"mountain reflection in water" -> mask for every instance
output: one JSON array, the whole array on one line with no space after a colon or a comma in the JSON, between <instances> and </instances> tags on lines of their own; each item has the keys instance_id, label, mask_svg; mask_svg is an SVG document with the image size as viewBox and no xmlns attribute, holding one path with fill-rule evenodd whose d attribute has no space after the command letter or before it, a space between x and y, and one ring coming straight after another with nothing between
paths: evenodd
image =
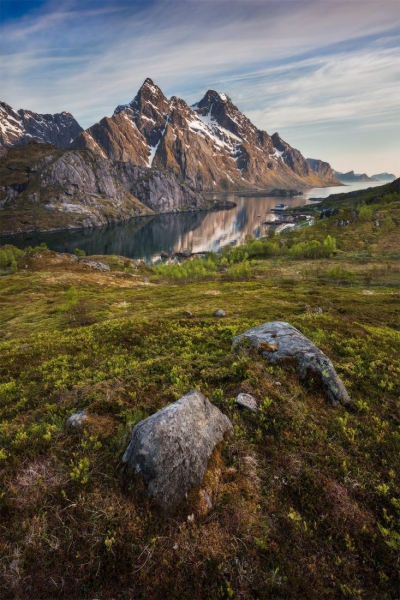
<instances>
[{"instance_id":1,"label":"mountain reflection in water","mask_svg":"<svg viewBox=\"0 0 400 600\"><path fill-rule=\"evenodd\" d=\"M132 258L141 258L151 264L161 259L161 252L196 252L217 251L223 246L229 244L237 245L245 241L246 234L259 238L266 234L271 228L279 232L285 225L264 225L264 220L273 221L279 219L279 215L270 212L275 206L283 201L280 197L243 197L227 193L224 198L234 201L237 207L227 210L204 212L158 215L133 219L124 223L99 228L43 234L24 235L1 239L1 243L11 243L21 248L38 245L44 241L50 249L62 252L73 252L75 248L84 249L87 255L115 254ZM307 190L304 195L283 199L290 208L309 203L309 197L326 196L330 194L351 191L351 186Z\"/></svg>"}]
</instances>

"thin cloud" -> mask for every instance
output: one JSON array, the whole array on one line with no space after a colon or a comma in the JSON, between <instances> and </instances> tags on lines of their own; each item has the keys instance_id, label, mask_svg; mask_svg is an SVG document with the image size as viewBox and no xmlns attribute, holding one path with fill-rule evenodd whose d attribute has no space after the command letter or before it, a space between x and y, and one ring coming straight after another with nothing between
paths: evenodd
<instances>
[{"instance_id":1,"label":"thin cloud","mask_svg":"<svg viewBox=\"0 0 400 600\"><path fill-rule=\"evenodd\" d=\"M0 68L3 98L16 108L23 107L42 112L70 110L85 128L112 112L117 104L130 101L145 77L150 76L159 84L167 95L180 94L189 102L194 102L211 86L231 95L235 103L248 114L257 125L268 130L309 127L310 135L325 123L357 123L361 129L386 120L389 113L394 115L399 91L395 79L398 72L398 4L391 1L285 1L184 0L145 2L71 2L52 3L20 20L7 23L3 26L1 46L4 55Z\"/></svg>"}]
</instances>

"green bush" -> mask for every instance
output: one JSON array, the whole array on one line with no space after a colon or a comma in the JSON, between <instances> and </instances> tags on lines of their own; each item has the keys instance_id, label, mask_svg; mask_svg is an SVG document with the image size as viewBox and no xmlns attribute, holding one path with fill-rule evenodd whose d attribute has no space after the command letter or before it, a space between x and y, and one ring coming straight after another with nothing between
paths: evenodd
<instances>
[{"instance_id":1,"label":"green bush","mask_svg":"<svg viewBox=\"0 0 400 600\"><path fill-rule=\"evenodd\" d=\"M217 271L217 267L213 257L207 257L206 259L196 258L186 261L182 264L164 265L158 265L154 267L154 273L160 276L178 280L183 279L199 279Z\"/></svg>"},{"instance_id":2,"label":"green bush","mask_svg":"<svg viewBox=\"0 0 400 600\"><path fill-rule=\"evenodd\" d=\"M367 221L371 220L373 215L373 207L362 204L360 207L358 216L360 220L364 222Z\"/></svg>"},{"instance_id":3,"label":"green bush","mask_svg":"<svg viewBox=\"0 0 400 600\"><path fill-rule=\"evenodd\" d=\"M11 245L7 245L0 249L0 270L9 270L13 273L18 272L18 266L17 259L25 253L17 248Z\"/></svg>"}]
</instances>

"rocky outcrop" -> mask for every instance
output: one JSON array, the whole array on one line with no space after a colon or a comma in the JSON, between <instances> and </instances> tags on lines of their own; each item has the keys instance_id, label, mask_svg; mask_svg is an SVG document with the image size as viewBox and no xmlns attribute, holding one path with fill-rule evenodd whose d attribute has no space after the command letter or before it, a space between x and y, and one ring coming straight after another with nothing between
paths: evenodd
<instances>
[{"instance_id":1,"label":"rocky outcrop","mask_svg":"<svg viewBox=\"0 0 400 600\"><path fill-rule=\"evenodd\" d=\"M20 109L16 111L9 105L4 102L0 102L0 146L10 146L26 144L32 141L37 141L46 142L65 149L78 135L83 130L78 123L70 113L66 112L54 114L40 114L27 110Z\"/></svg>"},{"instance_id":2,"label":"rocky outcrop","mask_svg":"<svg viewBox=\"0 0 400 600\"><path fill-rule=\"evenodd\" d=\"M99 226L148 214L184 211L194 211L215 207L215 201L207 200L180 181L172 174L159 169L141 167L128 162L108 160L91 151L63 151L46 144L29 144L28 146L8 149L0 161L0 170L4 184L0 189L0 207L1 211L0 234Z\"/></svg>"},{"instance_id":3,"label":"rocky outcrop","mask_svg":"<svg viewBox=\"0 0 400 600\"><path fill-rule=\"evenodd\" d=\"M190 107L185 101L175 96L168 100L151 79L146 79L133 101L128 104L118 106L111 118L105 118L79 135L70 147L80 149L89 149L113 160L129 161L142 166L152 166L168 170L197 190L215 191L233 189L252 189L282 187L324 186L333 183L315 174L300 152L282 140L277 133L271 137L264 131L259 130L232 102L225 94L210 89L199 102Z\"/></svg>"},{"instance_id":4,"label":"rocky outcrop","mask_svg":"<svg viewBox=\"0 0 400 600\"><path fill-rule=\"evenodd\" d=\"M329 163L323 161L318 159L306 158L307 162L312 169L316 175L327 181L331 181L333 185L337 185L338 181L335 177L335 173L331 167Z\"/></svg>"},{"instance_id":5,"label":"rocky outcrop","mask_svg":"<svg viewBox=\"0 0 400 600\"><path fill-rule=\"evenodd\" d=\"M348 405L350 400L344 385L337 375L333 365L326 355L298 330L287 322L276 321L263 324L249 330L233 339L233 343L236 344L246 337L252 344L271 364L294 365L301 379L306 380L312 379L320 384L325 394L333 405L343 404Z\"/></svg>"},{"instance_id":6,"label":"rocky outcrop","mask_svg":"<svg viewBox=\"0 0 400 600\"><path fill-rule=\"evenodd\" d=\"M146 494L156 499L166 514L173 514L188 492L193 488L201 485L209 459L216 445L223 441L224 436L233 436L233 427L231 421L199 391L192 391L177 401L137 424L132 431L131 440L122 458L123 471L127 478L137 474L142 477L146 486Z\"/></svg>"}]
</instances>

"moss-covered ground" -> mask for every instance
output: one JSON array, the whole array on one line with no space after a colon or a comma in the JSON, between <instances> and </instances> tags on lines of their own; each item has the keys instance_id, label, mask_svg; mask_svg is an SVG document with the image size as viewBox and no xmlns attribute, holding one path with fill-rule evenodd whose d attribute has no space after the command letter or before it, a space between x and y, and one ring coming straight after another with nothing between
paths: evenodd
<instances>
[{"instance_id":1,"label":"moss-covered ground","mask_svg":"<svg viewBox=\"0 0 400 600\"><path fill-rule=\"evenodd\" d=\"M400 431L399 200L373 205L372 214L359 208L343 228L334 223L341 215L318 221L315 226L267 240L262 247L250 241L244 249L224 251L222 258L208 257L207 268L196 262L178 277L176 267L156 269L118 257L90 257L110 265L110 272L100 272L77 260L39 248L25 253L4 249L0 293L0 468L0 571L2 598L29 599L258 599L291 599L350 598L370 600L399 598L400 581ZM214 494L215 509L207 515L195 490L174 518L164 520L153 503L144 498L139 483L121 480L120 459L134 424L194 388L200 389L235 423L235 439L216 449L203 482ZM232 336L269 320L286 320L301 330L331 358L353 401L350 409L332 407L317 388L300 383L294 371L268 365L262 357L250 348L232 349ZM251 392L261 404L257 415L238 409L235 399L239 392ZM67 430L64 419L84 407L90 415L82 429ZM336 252L323 244L328 234L336 239ZM224 308L228 316L218 319L213 313Z\"/></svg>"}]
</instances>

